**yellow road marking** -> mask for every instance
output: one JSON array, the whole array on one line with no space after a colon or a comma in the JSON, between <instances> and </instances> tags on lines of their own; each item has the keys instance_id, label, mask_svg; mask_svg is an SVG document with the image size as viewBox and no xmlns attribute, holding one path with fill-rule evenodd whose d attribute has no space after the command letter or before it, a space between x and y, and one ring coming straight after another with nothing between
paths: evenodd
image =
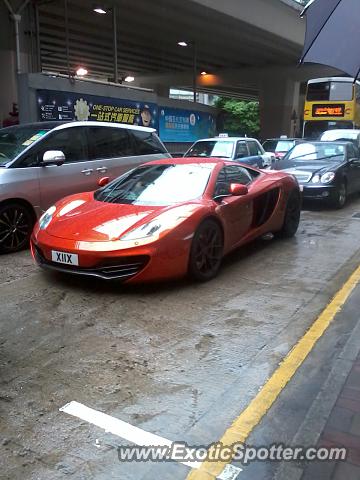
<instances>
[{"instance_id":1,"label":"yellow road marking","mask_svg":"<svg viewBox=\"0 0 360 480\"><path fill-rule=\"evenodd\" d=\"M245 442L252 431L259 423L278 397L281 392L299 368L313 348L316 343L326 330L335 316L341 309L353 290L360 281L360 267L358 267L338 292L305 334L291 350L256 396L235 420L232 424L225 432L220 441L225 446L230 446L236 442ZM227 462L204 462L199 470L192 470L187 477L187 480L212 480L218 476L232 459Z\"/></svg>"}]
</instances>

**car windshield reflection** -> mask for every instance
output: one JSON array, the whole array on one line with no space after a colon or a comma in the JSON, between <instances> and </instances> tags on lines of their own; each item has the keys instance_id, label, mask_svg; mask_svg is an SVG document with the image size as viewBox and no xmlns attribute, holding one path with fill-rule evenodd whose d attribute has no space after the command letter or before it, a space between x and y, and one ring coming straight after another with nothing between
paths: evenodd
<instances>
[{"instance_id":1,"label":"car windshield reflection","mask_svg":"<svg viewBox=\"0 0 360 480\"><path fill-rule=\"evenodd\" d=\"M224 141L220 140L218 141L215 140L211 141L203 141L195 143L185 155L187 157L211 157L232 158L233 150L234 146L234 142L228 141Z\"/></svg>"},{"instance_id":2,"label":"car windshield reflection","mask_svg":"<svg viewBox=\"0 0 360 480\"><path fill-rule=\"evenodd\" d=\"M107 186L95 192L95 199L103 202L124 204L143 205L169 205L193 200L200 197L204 192L210 176L215 164L203 163L205 164L168 164L145 166L136 169L114 181Z\"/></svg>"},{"instance_id":3,"label":"car windshield reflection","mask_svg":"<svg viewBox=\"0 0 360 480\"><path fill-rule=\"evenodd\" d=\"M306 143L300 144L296 146L285 156L283 160L300 160L312 161L323 160L328 159L334 161L340 161L345 159L345 146L337 143L324 142L318 143Z\"/></svg>"},{"instance_id":4,"label":"car windshield reflection","mask_svg":"<svg viewBox=\"0 0 360 480\"><path fill-rule=\"evenodd\" d=\"M48 129L40 129L37 125L36 127L30 126L14 126L0 129L0 166L4 166L8 163L13 160L23 151L48 132Z\"/></svg>"}]
</instances>

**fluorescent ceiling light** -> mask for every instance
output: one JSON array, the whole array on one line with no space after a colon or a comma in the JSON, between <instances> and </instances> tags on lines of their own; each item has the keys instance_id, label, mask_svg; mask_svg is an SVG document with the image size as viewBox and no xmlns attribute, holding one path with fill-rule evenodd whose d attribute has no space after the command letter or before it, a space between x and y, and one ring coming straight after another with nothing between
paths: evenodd
<instances>
[{"instance_id":1,"label":"fluorescent ceiling light","mask_svg":"<svg viewBox=\"0 0 360 480\"><path fill-rule=\"evenodd\" d=\"M107 12L104 8L98 7L96 7L92 10L95 12L99 14L107 14Z\"/></svg>"},{"instance_id":2,"label":"fluorescent ceiling light","mask_svg":"<svg viewBox=\"0 0 360 480\"><path fill-rule=\"evenodd\" d=\"M88 70L87 69L83 67L79 67L76 71L76 75L79 76L84 76L88 74Z\"/></svg>"}]
</instances>

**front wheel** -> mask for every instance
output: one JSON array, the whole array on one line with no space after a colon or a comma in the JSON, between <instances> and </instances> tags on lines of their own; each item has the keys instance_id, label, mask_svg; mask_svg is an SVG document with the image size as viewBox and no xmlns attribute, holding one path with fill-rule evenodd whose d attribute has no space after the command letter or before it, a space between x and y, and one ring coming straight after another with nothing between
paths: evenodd
<instances>
[{"instance_id":1,"label":"front wheel","mask_svg":"<svg viewBox=\"0 0 360 480\"><path fill-rule=\"evenodd\" d=\"M281 230L277 233L284 238L289 238L293 237L296 233L299 225L301 212L301 199L299 191L294 191L290 193L290 194L287 202L283 225Z\"/></svg>"},{"instance_id":2,"label":"front wheel","mask_svg":"<svg viewBox=\"0 0 360 480\"><path fill-rule=\"evenodd\" d=\"M347 199L347 190L345 182L342 182L336 189L332 202L333 207L337 209L340 209L344 207L346 203Z\"/></svg>"},{"instance_id":3,"label":"front wheel","mask_svg":"<svg viewBox=\"0 0 360 480\"><path fill-rule=\"evenodd\" d=\"M189 273L191 277L198 281L207 281L213 278L217 275L221 264L223 253L223 236L222 231L218 223L213 219L206 220L199 226L194 235L191 247L189 263Z\"/></svg>"},{"instance_id":4,"label":"front wheel","mask_svg":"<svg viewBox=\"0 0 360 480\"><path fill-rule=\"evenodd\" d=\"M32 229L34 222L31 214L27 208L21 204L15 203L7 204L0 207L0 253L10 253L18 251L24 248L28 245Z\"/></svg>"}]
</instances>

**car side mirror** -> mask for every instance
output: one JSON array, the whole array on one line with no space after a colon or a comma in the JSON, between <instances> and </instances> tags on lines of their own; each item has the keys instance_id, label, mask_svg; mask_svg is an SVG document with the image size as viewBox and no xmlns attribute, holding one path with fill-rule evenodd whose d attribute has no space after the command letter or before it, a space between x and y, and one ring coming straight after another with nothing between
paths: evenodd
<instances>
[{"instance_id":1,"label":"car side mirror","mask_svg":"<svg viewBox=\"0 0 360 480\"><path fill-rule=\"evenodd\" d=\"M62 165L65 161L65 155L62 151L58 150L50 150L48 151L47 151L43 154L42 163L44 166L51 165L58 165L58 166Z\"/></svg>"},{"instance_id":2,"label":"car side mirror","mask_svg":"<svg viewBox=\"0 0 360 480\"><path fill-rule=\"evenodd\" d=\"M349 160L349 163L353 166L360 166L360 159L358 158L353 158Z\"/></svg>"},{"instance_id":3,"label":"car side mirror","mask_svg":"<svg viewBox=\"0 0 360 480\"><path fill-rule=\"evenodd\" d=\"M101 177L98 181L98 185L99 187L103 187L107 185L109 183L110 179L110 178L106 176L107 177Z\"/></svg>"},{"instance_id":4,"label":"car side mirror","mask_svg":"<svg viewBox=\"0 0 360 480\"><path fill-rule=\"evenodd\" d=\"M234 183L230 184L230 194L233 196L243 196L248 194L248 188L246 185L242 184L239 184Z\"/></svg>"}]
</instances>

